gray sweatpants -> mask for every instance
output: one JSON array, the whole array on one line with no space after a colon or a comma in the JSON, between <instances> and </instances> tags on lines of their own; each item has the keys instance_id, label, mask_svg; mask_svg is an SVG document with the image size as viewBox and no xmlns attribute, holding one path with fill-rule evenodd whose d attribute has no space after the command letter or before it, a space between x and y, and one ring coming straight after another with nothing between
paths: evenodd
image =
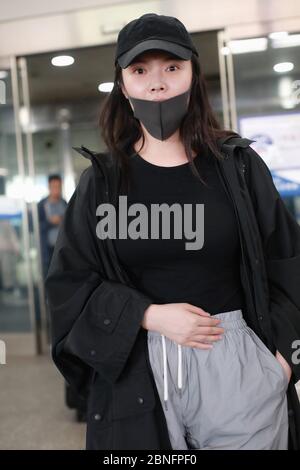
<instances>
[{"instance_id":1,"label":"gray sweatpants","mask_svg":"<svg viewBox=\"0 0 300 470\"><path fill-rule=\"evenodd\" d=\"M286 392L288 384L288 379L282 366L251 328L246 323L240 310L233 310L213 315L222 320L218 326L223 327L225 331L221 340L213 343L213 348L209 350L182 346L154 331L148 331L148 347L151 366L166 418L172 449L229 449L233 450L242 449L288 449L288 421Z\"/></svg>"}]
</instances>

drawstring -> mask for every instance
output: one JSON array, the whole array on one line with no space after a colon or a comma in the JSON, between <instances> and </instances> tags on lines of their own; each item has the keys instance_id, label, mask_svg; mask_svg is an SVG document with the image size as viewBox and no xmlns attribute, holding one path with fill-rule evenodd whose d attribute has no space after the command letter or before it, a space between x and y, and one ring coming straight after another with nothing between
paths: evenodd
<instances>
[{"instance_id":1,"label":"drawstring","mask_svg":"<svg viewBox=\"0 0 300 470\"><path fill-rule=\"evenodd\" d=\"M167 355L165 337L164 335L161 335L162 339L163 355L163 367L164 373L163 371L164 387L164 398L165 408L167 412L168 410L167 405L168 395L168 391L167 370ZM181 398L182 392L182 349L181 345L178 344L178 387L180 396Z\"/></svg>"},{"instance_id":2,"label":"drawstring","mask_svg":"<svg viewBox=\"0 0 300 470\"><path fill-rule=\"evenodd\" d=\"M163 367L164 373L163 371L164 387L164 399L166 411L168 410L167 405L168 395L168 391L167 372L167 363L166 346L165 339L164 335L161 335L162 337L163 356Z\"/></svg>"}]
</instances>

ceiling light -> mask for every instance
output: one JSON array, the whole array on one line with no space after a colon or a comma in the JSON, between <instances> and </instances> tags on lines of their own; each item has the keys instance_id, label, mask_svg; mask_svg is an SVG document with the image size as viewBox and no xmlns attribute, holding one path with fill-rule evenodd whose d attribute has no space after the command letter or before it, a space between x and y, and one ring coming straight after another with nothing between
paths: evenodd
<instances>
[{"instance_id":1,"label":"ceiling light","mask_svg":"<svg viewBox=\"0 0 300 470\"><path fill-rule=\"evenodd\" d=\"M282 73L292 71L294 67L294 64L290 62L284 62L276 64L273 66L273 70L278 73Z\"/></svg>"},{"instance_id":2,"label":"ceiling light","mask_svg":"<svg viewBox=\"0 0 300 470\"><path fill-rule=\"evenodd\" d=\"M267 49L267 38L263 37L259 38L257 38L238 40L233 40L228 42L228 46L233 54L249 53L250 52L263 51Z\"/></svg>"},{"instance_id":3,"label":"ceiling light","mask_svg":"<svg viewBox=\"0 0 300 470\"><path fill-rule=\"evenodd\" d=\"M272 40L272 47L275 48L294 47L299 46L300 44L300 34L289 34L289 35L275 39Z\"/></svg>"},{"instance_id":4,"label":"ceiling light","mask_svg":"<svg viewBox=\"0 0 300 470\"><path fill-rule=\"evenodd\" d=\"M112 82L104 82L102 83L98 86L98 90L101 92L111 92L114 86L114 83Z\"/></svg>"},{"instance_id":5,"label":"ceiling light","mask_svg":"<svg viewBox=\"0 0 300 470\"><path fill-rule=\"evenodd\" d=\"M274 39L279 39L284 38L288 36L288 32L284 31L280 31L278 32L274 32L269 34L268 37L273 40Z\"/></svg>"},{"instance_id":6,"label":"ceiling light","mask_svg":"<svg viewBox=\"0 0 300 470\"><path fill-rule=\"evenodd\" d=\"M74 62L74 58L71 56L63 55L61 56L57 56L52 58L51 61L52 65L61 67L66 66L72 65Z\"/></svg>"}]
</instances>

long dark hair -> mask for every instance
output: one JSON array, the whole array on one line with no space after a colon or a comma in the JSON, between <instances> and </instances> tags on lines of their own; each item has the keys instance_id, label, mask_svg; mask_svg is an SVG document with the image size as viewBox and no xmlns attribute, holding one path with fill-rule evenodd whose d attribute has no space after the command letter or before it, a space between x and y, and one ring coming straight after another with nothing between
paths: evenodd
<instances>
[{"instance_id":1,"label":"long dark hair","mask_svg":"<svg viewBox=\"0 0 300 470\"><path fill-rule=\"evenodd\" d=\"M191 58L193 73L191 91L188 110L180 125L179 132L193 173L205 184L193 160L192 152L201 153L208 148L217 159L224 159L223 155L219 151L216 140L222 137L238 134L230 130L223 129L217 119L209 102L206 80L203 74L197 57L194 53ZM144 135L139 120L134 117L132 109L121 89L121 84L123 84L121 67L117 64L115 70L114 86L111 92L106 98L100 112L99 124L102 136L112 157L116 159L121 169L121 185L125 184L128 190L130 183L130 170L128 162L129 157L134 151L133 144L142 138L142 145L139 151L143 148L145 141Z\"/></svg>"}]
</instances>

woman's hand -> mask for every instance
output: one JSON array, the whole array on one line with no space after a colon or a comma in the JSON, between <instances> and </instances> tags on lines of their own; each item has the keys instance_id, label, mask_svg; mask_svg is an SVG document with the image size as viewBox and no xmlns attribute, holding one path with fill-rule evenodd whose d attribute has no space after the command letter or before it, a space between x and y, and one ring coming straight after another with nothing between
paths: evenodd
<instances>
[{"instance_id":1,"label":"woman's hand","mask_svg":"<svg viewBox=\"0 0 300 470\"><path fill-rule=\"evenodd\" d=\"M202 309L193 305L186 303L171 303L167 304L152 304L146 309L142 325L145 329L157 331L177 343L184 346L195 347L201 349L208 349L212 348L212 343L221 339L225 328L217 327L221 320L213 317Z\"/></svg>"},{"instance_id":2,"label":"woman's hand","mask_svg":"<svg viewBox=\"0 0 300 470\"><path fill-rule=\"evenodd\" d=\"M292 374L292 370L290 366L283 356L282 356L278 350L276 350L276 358L280 363L284 370L288 378L288 380L289 382Z\"/></svg>"}]
</instances>

